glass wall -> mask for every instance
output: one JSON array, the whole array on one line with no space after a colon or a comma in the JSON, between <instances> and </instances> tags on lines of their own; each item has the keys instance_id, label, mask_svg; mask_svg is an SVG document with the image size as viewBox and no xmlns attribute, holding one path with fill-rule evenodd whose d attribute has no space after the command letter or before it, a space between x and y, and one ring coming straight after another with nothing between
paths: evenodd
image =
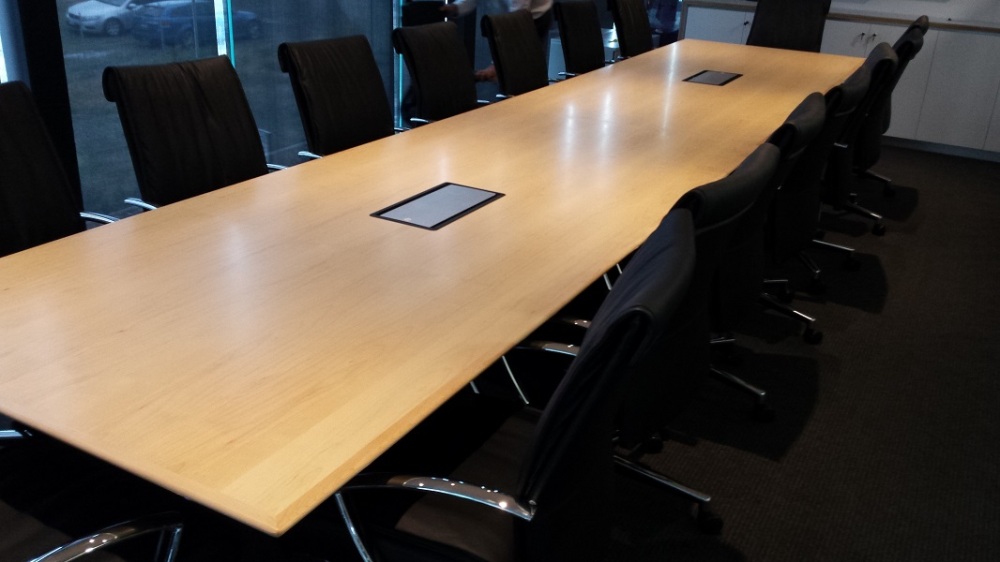
<instances>
[{"instance_id":1,"label":"glass wall","mask_svg":"<svg viewBox=\"0 0 1000 562\"><path fill-rule=\"evenodd\" d=\"M8 77L7 67L3 44L4 36L4 31L0 25L0 83L7 82L9 78Z\"/></svg>"},{"instance_id":2,"label":"glass wall","mask_svg":"<svg viewBox=\"0 0 1000 562\"><path fill-rule=\"evenodd\" d=\"M12 0L0 0L0 82L17 79L19 75L18 65L15 56L18 50L16 45L18 36L18 29L15 23L17 19L16 14L16 2Z\"/></svg>"},{"instance_id":3,"label":"glass wall","mask_svg":"<svg viewBox=\"0 0 1000 562\"><path fill-rule=\"evenodd\" d=\"M114 104L104 99L100 78L106 66L151 64L194 59L225 54L232 59L245 88L271 163L290 165L300 162L295 153L305 147L304 135L287 76L280 72L276 57L277 45L284 42L363 34L370 40L388 90L392 87L395 61L389 38L394 21L395 1L319 0L173 0L158 2L141 0L54 0L58 7L64 55L85 208L121 216L132 211L121 200L138 194L127 148Z\"/></svg>"}]
</instances>

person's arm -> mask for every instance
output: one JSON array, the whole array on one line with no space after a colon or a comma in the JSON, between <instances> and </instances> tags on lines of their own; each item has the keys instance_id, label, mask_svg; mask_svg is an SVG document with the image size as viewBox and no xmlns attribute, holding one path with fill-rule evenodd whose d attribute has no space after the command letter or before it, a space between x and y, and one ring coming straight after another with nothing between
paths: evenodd
<instances>
[{"instance_id":1,"label":"person's arm","mask_svg":"<svg viewBox=\"0 0 1000 562\"><path fill-rule=\"evenodd\" d=\"M532 4L532 0L510 0L508 1L510 11L512 12L523 9L526 10L531 11Z\"/></svg>"},{"instance_id":2,"label":"person's arm","mask_svg":"<svg viewBox=\"0 0 1000 562\"><path fill-rule=\"evenodd\" d=\"M457 0L457 1L446 4L440 8L450 17L463 16L476 10L476 0Z\"/></svg>"}]
</instances>

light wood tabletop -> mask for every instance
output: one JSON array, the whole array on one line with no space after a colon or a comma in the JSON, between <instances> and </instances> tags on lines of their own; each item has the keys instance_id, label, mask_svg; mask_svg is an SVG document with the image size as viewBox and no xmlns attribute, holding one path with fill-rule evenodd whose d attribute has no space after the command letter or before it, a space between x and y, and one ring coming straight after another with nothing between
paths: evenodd
<instances>
[{"instance_id":1,"label":"light wood tabletop","mask_svg":"<svg viewBox=\"0 0 1000 562\"><path fill-rule=\"evenodd\" d=\"M861 59L687 40L516 98L0 259L0 412L269 534L284 532L638 244L686 190L725 175L770 134L808 93L834 87L860 65ZM445 181L500 191L507 195L437 231L428 231L371 217L372 212ZM744 74L722 88L680 81L705 68Z\"/></svg>"}]
</instances>

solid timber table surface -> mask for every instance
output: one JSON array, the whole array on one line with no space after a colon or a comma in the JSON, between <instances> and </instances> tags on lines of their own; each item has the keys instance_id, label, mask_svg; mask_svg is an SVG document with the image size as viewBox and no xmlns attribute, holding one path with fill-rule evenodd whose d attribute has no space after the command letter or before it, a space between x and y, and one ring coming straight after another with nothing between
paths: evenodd
<instances>
[{"instance_id":1,"label":"solid timber table surface","mask_svg":"<svg viewBox=\"0 0 1000 562\"><path fill-rule=\"evenodd\" d=\"M860 65L861 59L687 40L526 95L108 225L0 259L0 412L258 529L278 536L290 527L642 241L685 190L724 176L767 137L808 93L837 85ZM507 195L435 232L375 218L370 213L445 181L499 191ZM745 74L725 87L684 83L679 80L706 68Z\"/></svg>"}]
</instances>

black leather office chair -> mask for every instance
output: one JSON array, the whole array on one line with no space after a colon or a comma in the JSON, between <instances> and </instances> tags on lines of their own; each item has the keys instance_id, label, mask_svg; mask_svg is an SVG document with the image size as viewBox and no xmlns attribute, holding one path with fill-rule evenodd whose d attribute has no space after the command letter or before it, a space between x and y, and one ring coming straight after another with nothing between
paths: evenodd
<instances>
[{"instance_id":1,"label":"black leather office chair","mask_svg":"<svg viewBox=\"0 0 1000 562\"><path fill-rule=\"evenodd\" d=\"M85 220L104 223L115 221L113 217L96 213L80 213L81 204L71 185L30 91L24 83L16 81L0 84L0 257L80 232L85 229Z\"/></svg>"},{"instance_id":2,"label":"black leather office chair","mask_svg":"<svg viewBox=\"0 0 1000 562\"><path fill-rule=\"evenodd\" d=\"M782 154L776 173L751 210L739 223L732 244L727 248L722 262L713 313L716 331L727 332L733 330L758 299L767 263L764 252L765 246L765 226L772 209L773 200L800 159L809 149L822 130L826 112L826 103L822 94L812 93L804 99L769 138L768 142L778 147ZM822 335L811 328L814 319L765 298L765 304L806 323L805 340L817 344Z\"/></svg>"},{"instance_id":3,"label":"black leather office chair","mask_svg":"<svg viewBox=\"0 0 1000 562\"><path fill-rule=\"evenodd\" d=\"M646 9L644 0L608 0L608 7L612 14L619 44L619 56L623 58L632 57L650 51L654 48L652 30Z\"/></svg>"},{"instance_id":4,"label":"black leather office chair","mask_svg":"<svg viewBox=\"0 0 1000 562\"><path fill-rule=\"evenodd\" d=\"M531 14L526 10L518 10L514 12L484 15L481 20L481 29L483 37L487 39L496 71L500 94L505 97L519 95L546 86L548 82L548 74L545 53L538 37Z\"/></svg>"},{"instance_id":5,"label":"black leather office chair","mask_svg":"<svg viewBox=\"0 0 1000 562\"><path fill-rule=\"evenodd\" d=\"M856 203L856 179L854 163L855 153L859 138L867 120L872 119L881 120L881 115L871 116L871 110L876 104L891 80L897 66L898 58L892 48L886 43L880 43L869 54L859 71L869 76L869 88L854 112L848 118L841 135L830 152L822 195L823 202L836 210L853 213L873 221L872 232L877 235L884 235L885 229L882 216L861 206Z\"/></svg>"},{"instance_id":6,"label":"black leather office chair","mask_svg":"<svg viewBox=\"0 0 1000 562\"><path fill-rule=\"evenodd\" d=\"M834 143L839 139L846 123L861 101L869 88L870 74L859 70L838 86L831 89L824 96L826 109L823 129L800 157L775 195L765 233L765 246L770 265L776 266L797 258L812 272L810 292L821 292L820 268L805 252L811 245L847 252L850 265L854 249L815 239L819 229L822 181Z\"/></svg>"},{"instance_id":7,"label":"black leather office chair","mask_svg":"<svg viewBox=\"0 0 1000 562\"><path fill-rule=\"evenodd\" d=\"M773 177L779 163L780 149L766 142L753 152L727 177L692 190L675 205L675 209L686 209L694 216L696 261L691 283L676 312L662 344L640 366L627 390L619 416L618 446L625 450L615 457L620 466L690 498L699 505L698 518L703 531L718 532L722 522L709 511L710 496L682 485L639 464L641 458L658 439L660 434L690 403L702 384L711 374L710 345L710 306L713 284L722 263L724 249L729 245L737 227Z\"/></svg>"},{"instance_id":8,"label":"black leather office chair","mask_svg":"<svg viewBox=\"0 0 1000 562\"><path fill-rule=\"evenodd\" d=\"M764 231L775 192L780 188L797 161L821 131L825 114L825 102L822 94L814 93L805 98L770 137L767 142L779 149L781 156L774 174L750 208L739 220L729 243L723 250L717 275L714 281L710 312L714 332L724 335L720 341L732 342L730 335L758 302L805 324L804 338L806 342L815 344L821 341L823 334L813 328L815 318L794 309L763 292L765 280ZM774 413L766 402L766 392L729 372L714 368L712 373L754 396L754 417L761 420L771 419Z\"/></svg>"},{"instance_id":9,"label":"black leather office chair","mask_svg":"<svg viewBox=\"0 0 1000 562\"><path fill-rule=\"evenodd\" d=\"M431 24L397 28L392 31L392 40L395 50L402 56L407 67L413 88L415 103L415 117L424 121L433 121L447 118L475 108L479 105L477 98L473 69L455 24L450 21Z\"/></svg>"},{"instance_id":10,"label":"black leather office chair","mask_svg":"<svg viewBox=\"0 0 1000 562\"><path fill-rule=\"evenodd\" d=\"M108 550L128 541L152 534L159 534L158 541L150 560L154 562L174 562L177 558L183 525L179 518L172 514L158 514L109 526L89 535L61 544L27 562L68 562L77 560L114 561L125 562L122 558L109 554ZM48 545L65 540L60 532L49 528L26 515L10 511L8 506L0 503L0 517L4 522L4 532L19 538L19 547L23 547L25 543ZM19 559L9 552L11 557L4 560ZM1 551L0 556L8 556Z\"/></svg>"},{"instance_id":11,"label":"black leather office chair","mask_svg":"<svg viewBox=\"0 0 1000 562\"><path fill-rule=\"evenodd\" d=\"M597 6L593 0L567 0L553 4L554 16L558 26L565 67L566 76L576 76L605 66L605 57L603 39Z\"/></svg>"},{"instance_id":12,"label":"black leather office chair","mask_svg":"<svg viewBox=\"0 0 1000 562\"><path fill-rule=\"evenodd\" d=\"M884 194L891 196L894 192L889 178L871 171L871 167L877 163L881 154L881 138L891 125L891 103L892 95L907 66L922 49L924 35L929 25L927 16L922 16L912 23L892 47L897 56L898 62L893 75L869 110L870 117L864 121L858 134L853 163L856 173L863 177L874 179L883 183Z\"/></svg>"},{"instance_id":13,"label":"black leather office chair","mask_svg":"<svg viewBox=\"0 0 1000 562\"><path fill-rule=\"evenodd\" d=\"M116 103L142 199L131 198L126 201L148 210L266 174L269 170L255 120L238 76L227 57L220 56L200 60L144 66L106 67L103 76L103 88L106 99Z\"/></svg>"},{"instance_id":14,"label":"black leather office chair","mask_svg":"<svg viewBox=\"0 0 1000 562\"><path fill-rule=\"evenodd\" d=\"M99 562L152 559L158 562L169 562L176 556L182 531L182 517L172 510L176 508L176 497L137 478L129 476L94 458L66 446L39 434L28 447L0 447L0 560L13 561L61 562L78 559ZM130 543L124 551L114 547L126 541ZM104 528L109 521L127 521ZM140 541L132 540L144 536L148 537Z\"/></svg>"},{"instance_id":15,"label":"black leather office chair","mask_svg":"<svg viewBox=\"0 0 1000 562\"><path fill-rule=\"evenodd\" d=\"M677 304L689 285L694 258L690 211L683 209L670 213L638 251L599 310L580 347L579 353L543 411L520 409L471 457L447 480L401 476L365 476L354 481L341 493L359 494L362 488L400 488L425 493L396 524L394 533L361 532L359 539L370 539L367 552L377 559L492 560L600 560L610 529L613 419L633 367L643 363L647 354L656 353L665 330L669 330ZM348 515L342 494L336 496L346 518ZM464 483L473 480L491 487Z\"/></svg>"},{"instance_id":16,"label":"black leather office chair","mask_svg":"<svg viewBox=\"0 0 1000 562\"><path fill-rule=\"evenodd\" d=\"M750 30L747 37L747 45L817 52L820 51L825 24L825 20L830 8L831 0L758 0Z\"/></svg>"},{"instance_id":17,"label":"black leather office chair","mask_svg":"<svg viewBox=\"0 0 1000 562\"><path fill-rule=\"evenodd\" d=\"M299 154L308 157L319 157L392 135L394 133L392 112L380 73L368 40L362 34L343 38L280 44L278 48L278 59L281 70L289 75L306 137L308 152Z\"/></svg>"}]
</instances>

